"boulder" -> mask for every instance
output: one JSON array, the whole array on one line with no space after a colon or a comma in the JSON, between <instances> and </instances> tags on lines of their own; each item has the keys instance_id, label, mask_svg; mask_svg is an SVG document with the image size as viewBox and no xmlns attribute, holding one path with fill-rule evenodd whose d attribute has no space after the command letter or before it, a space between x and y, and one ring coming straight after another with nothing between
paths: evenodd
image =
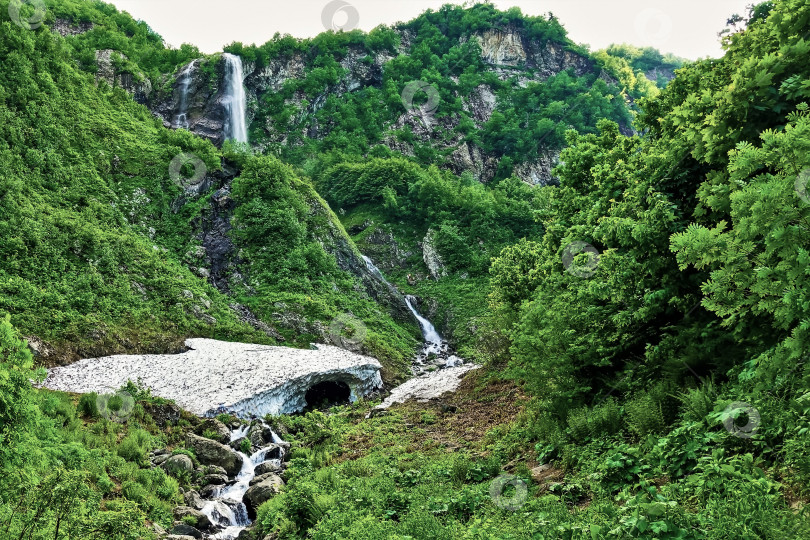
<instances>
[{"instance_id":1,"label":"boulder","mask_svg":"<svg viewBox=\"0 0 810 540\"><path fill-rule=\"evenodd\" d=\"M221 467L226 471L229 476L234 476L240 472L243 464L243 458L227 446L212 440L192 434L188 434L187 439L187 446L192 449L200 462L205 465L216 465Z\"/></svg>"},{"instance_id":2,"label":"boulder","mask_svg":"<svg viewBox=\"0 0 810 540\"><path fill-rule=\"evenodd\" d=\"M197 491L192 491L187 492L184 496L184 501L188 507L193 508L197 510L201 510L205 504Z\"/></svg>"},{"instance_id":3,"label":"boulder","mask_svg":"<svg viewBox=\"0 0 810 540\"><path fill-rule=\"evenodd\" d=\"M203 473L208 474L227 475L227 471L222 467L215 465L209 465L204 468Z\"/></svg>"},{"instance_id":4,"label":"boulder","mask_svg":"<svg viewBox=\"0 0 810 540\"><path fill-rule=\"evenodd\" d=\"M256 466L254 470L257 477L263 475L267 473L278 473L281 469L280 465L272 461L266 461Z\"/></svg>"},{"instance_id":5,"label":"boulder","mask_svg":"<svg viewBox=\"0 0 810 540\"><path fill-rule=\"evenodd\" d=\"M260 505L273 497L280 492L285 483L278 475L271 473L262 476L261 481L250 486L244 496L243 501L247 509L248 515L250 519L255 519L257 510Z\"/></svg>"},{"instance_id":6,"label":"boulder","mask_svg":"<svg viewBox=\"0 0 810 540\"><path fill-rule=\"evenodd\" d=\"M161 466L167 473L173 476L184 473L190 473L193 469L194 465L190 457L184 454L179 454L169 458L162 463Z\"/></svg>"},{"instance_id":7,"label":"boulder","mask_svg":"<svg viewBox=\"0 0 810 540\"><path fill-rule=\"evenodd\" d=\"M206 530L211 528L212 524L209 518L198 510L187 506L179 506L174 509L173 514L174 518L179 521L183 521L183 518L191 517L195 519L195 527L202 530Z\"/></svg>"},{"instance_id":8,"label":"boulder","mask_svg":"<svg viewBox=\"0 0 810 540\"><path fill-rule=\"evenodd\" d=\"M215 418L208 418L200 424L194 429L194 433L201 436L204 436L221 443L226 444L230 442L230 431L222 422Z\"/></svg>"},{"instance_id":9,"label":"boulder","mask_svg":"<svg viewBox=\"0 0 810 540\"><path fill-rule=\"evenodd\" d=\"M163 428L176 425L180 418L182 412L179 406L172 403L155 404L147 403L143 404L145 410L152 418L159 427Z\"/></svg>"},{"instance_id":10,"label":"boulder","mask_svg":"<svg viewBox=\"0 0 810 540\"><path fill-rule=\"evenodd\" d=\"M201 481L201 485L222 485L227 484L229 480L228 476L224 475L214 474L210 474L204 476Z\"/></svg>"},{"instance_id":11,"label":"boulder","mask_svg":"<svg viewBox=\"0 0 810 540\"><path fill-rule=\"evenodd\" d=\"M184 523L179 523L174 525L174 526L170 532L174 535L179 535L182 537L190 537L196 539L202 539L203 535L201 531L196 528L191 526Z\"/></svg>"}]
</instances>

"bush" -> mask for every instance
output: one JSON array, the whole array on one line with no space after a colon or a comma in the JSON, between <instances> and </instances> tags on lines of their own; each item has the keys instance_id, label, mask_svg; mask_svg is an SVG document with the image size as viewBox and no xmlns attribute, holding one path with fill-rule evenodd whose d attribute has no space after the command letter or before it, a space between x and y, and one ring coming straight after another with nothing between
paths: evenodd
<instances>
[{"instance_id":1,"label":"bush","mask_svg":"<svg viewBox=\"0 0 810 540\"><path fill-rule=\"evenodd\" d=\"M117 451L118 455L129 461L132 461L140 464L146 461L146 456L152 441L151 435L143 429L133 429L121 442Z\"/></svg>"},{"instance_id":2,"label":"bush","mask_svg":"<svg viewBox=\"0 0 810 540\"><path fill-rule=\"evenodd\" d=\"M80 397L77 408L82 417L90 419L95 419L99 418L99 414L97 402L98 394L94 392L85 394Z\"/></svg>"},{"instance_id":3,"label":"bush","mask_svg":"<svg viewBox=\"0 0 810 540\"><path fill-rule=\"evenodd\" d=\"M628 428L642 438L648 435L663 432L666 425L662 408L662 403L655 400L653 396L649 393L645 392L625 403L625 418Z\"/></svg>"},{"instance_id":4,"label":"bush","mask_svg":"<svg viewBox=\"0 0 810 540\"><path fill-rule=\"evenodd\" d=\"M572 436L575 440L584 441L589 437L596 438L606 435L612 435L620 431L622 426L621 409L614 398L610 397L606 401L591 408L585 407L573 410L568 415L567 422Z\"/></svg>"}]
</instances>

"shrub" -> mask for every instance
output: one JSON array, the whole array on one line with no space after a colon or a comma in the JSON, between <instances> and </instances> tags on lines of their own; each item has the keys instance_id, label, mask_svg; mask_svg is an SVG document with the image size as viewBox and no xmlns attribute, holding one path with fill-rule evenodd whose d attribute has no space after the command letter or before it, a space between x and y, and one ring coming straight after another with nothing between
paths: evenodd
<instances>
[{"instance_id":1,"label":"shrub","mask_svg":"<svg viewBox=\"0 0 810 540\"><path fill-rule=\"evenodd\" d=\"M664 429L666 425L661 402L657 402L650 394L645 392L625 403L626 422L629 429L641 437L656 433L661 433Z\"/></svg>"},{"instance_id":2,"label":"shrub","mask_svg":"<svg viewBox=\"0 0 810 540\"><path fill-rule=\"evenodd\" d=\"M146 461L146 455L152 440L151 435L143 429L134 429L121 442L117 451L118 455L129 461L138 463L142 463Z\"/></svg>"},{"instance_id":3,"label":"shrub","mask_svg":"<svg viewBox=\"0 0 810 540\"><path fill-rule=\"evenodd\" d=\"M583 441L589 437L594 438L617 433L622 428L621 408L612 397L592 408L585 407L573 410L569 414L567 420L572 437L576 440Z\"/></svg>"},{"instance_id":4,"label":"shrub","mask_svg":"<svg viewBox=\"0 0 810 540\"><path fill-rule=\"evenodd\" d=\"M97 402L98 394L94 392L85 394L80 397L77 408L82 417L93 419L99 418L99 414Z\"/></svg>"},{"instance_id":5,"label":"shrub","mask_svg":"<svg viewBox=\"0 0 810 540\"><path fill-rule=\"evenodd\" d=\"M717 393L715 388L712 382L708 382L698 388L694 389L688 389L677 396L682 405L682 415L685 420L704 422L709 414L713 411Z\"/></svg>"}]
</instances>

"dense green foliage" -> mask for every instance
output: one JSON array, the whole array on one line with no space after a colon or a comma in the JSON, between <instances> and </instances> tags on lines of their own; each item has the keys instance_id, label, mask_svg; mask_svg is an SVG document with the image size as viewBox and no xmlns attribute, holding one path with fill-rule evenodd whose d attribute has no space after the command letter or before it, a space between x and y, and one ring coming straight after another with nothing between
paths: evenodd
<instances>
[{"instance_id":1,"label":"dense green foliage","mask_svg":"<svg viewBox=\"0 0 810 540\"><path fill-rule=\"evenodd\" d=\"M148 450L165 445L171 435L161 432L144 409L143 403L155 399L133 387L127 388L139 399L128 423L121 424L99 416L94 393L83 397L78 410L70 397L63 394L34 390L29 380L41 375L32 370L31 352L6 318L0 321L0 500L0 534L4 538L64 538L136 540L152 536L146 525L146 519L166 525L171 524L171 509L181 501L178 481L158 469L143 468Z\"/></svg>"},{"instance_id":2,"label":"dense green foliage","mask_svg":"<svg viewBox=\"0 0 810 540\"><path fill-rule=\"evenodd\" d=\"M189 269L199 242L193 226L210 207L209 192L191 196L170 174L169 165L182 151L200 157L211 174L219 173L224 155L209 143L184 131L168 131L147 109L134 103L129 95L78 69L73 60L79 52L103 45L92 36L116 36L129 41L125 52L143 68L168 69L176 59L150 39L142 43L125 28L151 35L143 24L129 25L94 16L110 11L100 3L76 3L77 19L100 22L90 33L63 38L43 27L29 32L4 19L0 47L2 51L0 153L2 208L0 215L0 308L25 335L35 335L56 351L52 362L123 350L175 350L185 337L194 335L272 343L270 337L240 322L228 305L234 302ZM235 240L249 266L255 262L251 285L234 292L245 304L258 306L269 322L283 300L290 303L290 310L304 317L302 325L327 324L338 313L353 311L375 329L367 346L398 375L403 367L395 367L414 346L413 329L400 327L364 294L358 294L353 277L337 268L328 241L343 234L313 189L287 172L283 180L295 186L273 196L284 211L277 217L280 236L292 231L307 237L301 251L278 252L271 263L296 270L284 278L263 267L266 260L258 247L269 225L255 220ZM258 171L267 161L229 148L227 155L249 171ZM280 330L294 344L307 344L321 336L289 328ZM248 189L235 194L250 199L249 175L235 185ZM64 4L55 13L67 16L70 5ZM298 219L315 211L311 222ZM147 59L168 56L154 65ZM0 9L7 14L7 2ZM54 14L49 11L46 26Z\"/></svg>"},{"instance_id":3,"label":"dense green foliage","mask_svg":"<svg viewBox=\"0 0 810 540\"><path fill-rule=\"evenodd\" d=\"M444 164L444 159L452 150L435 143L452 144L471 142L502 160L497 178L509 177L515 165L534 161L546 151L559 149L564 142L564 131L571 128L584 132L594 131L597 119L608 117L628 127L633 119L623 97L626 92L638 97L655 90L654 85L637 82L631 69L629 78L619 71L629 67L617 57L590 58L587 52L570 41L554 16L528 17L515 8L502 13L489 4L477 4L468 8L448 5L393 28L381 26L366 34L359 31L321 34L306 41L278 35L261 47L233 43L225 49L261 66L296 59L305 65L303 77L287 80L280 92L265 92L259 100L250 141L270 147L287 162L301 167L317 181L324 170L338 161L389 152L380 143L393 139L412 149L413 159L422 165ZM534 76L532 69L514 70L514 75L501 77L483 63L475 33L494 28L516 32L532 47L558 47L593 65L587 73L576 75L572 67L543 81L521 85L520 76ZM408 83L419 80L433 86L440 97L429 144L417 137L409 123L396 129L394 123L405 111L401 94ZM347 73L346 60L351 56L370 67L380 57L393 57L383 65L379 83L364 85L351 92L336 92L342 77ZM499 98L495 113L483 126L478 127L465 101L474 89L484 86ZM270 137L264 125L285 136L283 143ZM602 68L615 73L621 82L600 75ZM415 96L417 103L427 98L422 91ZM403 49L402 36L408 36L407 48ZM300 106L293 98L304 98Z\"/></svg>"},{"instance_id":4,"label":"dense green foliage","mask_svg":"<svg viewBox=\"0 0 810 540\"><path fill-rule=\"evenodd\" d=\"M185 477L173 478L146 463L148 450L169 445L181 453L184 424L159 429L144 408L158 400L131 383L138 404L125 425L100 417L96 395L77 398L32 387L43 376L22 336L36 336L58 351L52 362L97 352L174 349L188 335L273 343L270 333L298 346L321 337L325 323L350 312L369 327L362 350L383 360L386 381L402 378L415 345L415 325L395 321L337 261L371 252L402 292L417 294L433 320L464 356L486 362L474 388L456 394L463 406L406 405L367 419L368 403L270 420L294 443L284 492L260 507L257 527L282 538L796 538L810 536L804 504L810 496L810 402L807 361L810 357L810 83L810 7L805 0L778 0L752 8L745 28L725 35L725 57L688 63L649 49L617 44L592 55L571 42L554 16L532 17L486 5L442 7L394 28L324 34L305 41L279 35L261 47L233 43L227 50L258 66L300 57L305 73L253 103L252 148L216 147L184 130L170 131L121 89L96 80L96 49L117 49L116 70L166 86L178 66L201 55L194 47L167 48L149 26L100 2L51 2L43 29L23 30L6 19L8 1L0 0L0 519L0 536L14 538L149 538L148 523L170 524ZM525 86L515 77L500 78L484 64L473 32L515 28L531 42L579 55L595 68L578 75L573 68ZM217 180L230 173L231 239L244 274L223 293L190 268L199 243L195 228L211 208ZM417 78L436 86L441 101L428 143L409 125L391 128L403 111L402 86ZM450 141L472 142L500 162L488 186L444 169ZM168 164L181 152L196 154L217 179L200 195L171 180ZM513 177L515 166L536 160L560 149L559 186L531 187ZM389 56L377 83L335 93L351 54L370 66L376 55ZM528 484L528 499L515 510L498 508L488 490L505 469ZM490 120L477 125L461 99L485 84L498 98ZM248 307L274 331L263 333L239 320L232 302ZM94 28L63 38L48 29L62 17ZM434 280L422 254L427 243L442 266ZM529 468L542 462L555 476L549 482ZM392 138L413 152L403 155L382 144ZM271 141L268 124L288 137ZM643 73L658 72L660 91ZM471 424L452 426L456 411ZM408 35L408 54L397 53Z\"/></svg>"}]
</instances>

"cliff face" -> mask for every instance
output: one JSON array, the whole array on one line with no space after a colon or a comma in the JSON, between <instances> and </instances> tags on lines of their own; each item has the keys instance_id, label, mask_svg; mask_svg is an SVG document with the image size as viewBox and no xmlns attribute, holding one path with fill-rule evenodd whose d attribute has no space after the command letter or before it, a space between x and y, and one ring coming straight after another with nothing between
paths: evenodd
<instances>
[{"instance_id":1,"label":"cliff face","mask_svg":"<svg viewBox=\"0 0 810 540\"><path fill-rule=\"evenodd\" d=\"M197 59L182 67L167 80L167 84L162 91L153 95L148 104L153 113L161 119L165 127L176 129L182 127L219 145L224 142L224 129L227 115L224 92L225 62L220 55L211 58Z\"/></svg>"},{"instance_id":2,"label":"cliff face","mask_svg":"<svg viewBox=\"0 0 810 540\"><path fill-rule=\"evenodd\" d=\"M540 82L570 68L577 77L592 72L596 69L590 58L565 49L562 44L551 41L540 43L529 40L517 28L489 29L460 40L460 44L474 38L480 47L481 57L487 69L500 79L524 88L529 82ZM167 127L180 128L177 119L184 111L188 130L221 145L225 111L222 94L224 71L219 56L210 59L196 60L178 70L167 90L152 97L148 105ZM383 144L406 155L414 155L415 144L428 144L447 157L445 166L457 174L467 171L482 183L494 178L499 159L458 134L449 138L438 133L453 133L461 121L457 115L438 117L410 113L398 115L387 127L388 133L383 135ZM339 80L313 99L298 91L283 104L295 111L288 124L305 137L319 139L330 133L331 126L312 118L331 95L340 98L364 87L382 88L385 67L395 56L379 53L373 56L360 47L350 47L346 54L338 59L342 74ZM293 53L272 59L263 68L247 61L244 66L244 83L248 98L248 124L266 115L257 114L266 94L280 92L287 81L305 78L308 67L303 53ZM459 95L464 110L480 130L498 106L498 97L491 86L481 85L467 95ZM557 160L557 152L549 151L535 162L520 164L514 171L520 178L531 184L547 184L555 182L550 172ZM287 145L291 131L279 129L268 120L262 127L265 143ZM408 56L411 39L408 31L401 30L398 54ZM402 142L393 133L407 126L414 135L414 142ZM191 75L191 83L184 89L183 74L187 70Z\"/></svg>"}]
</instances>

